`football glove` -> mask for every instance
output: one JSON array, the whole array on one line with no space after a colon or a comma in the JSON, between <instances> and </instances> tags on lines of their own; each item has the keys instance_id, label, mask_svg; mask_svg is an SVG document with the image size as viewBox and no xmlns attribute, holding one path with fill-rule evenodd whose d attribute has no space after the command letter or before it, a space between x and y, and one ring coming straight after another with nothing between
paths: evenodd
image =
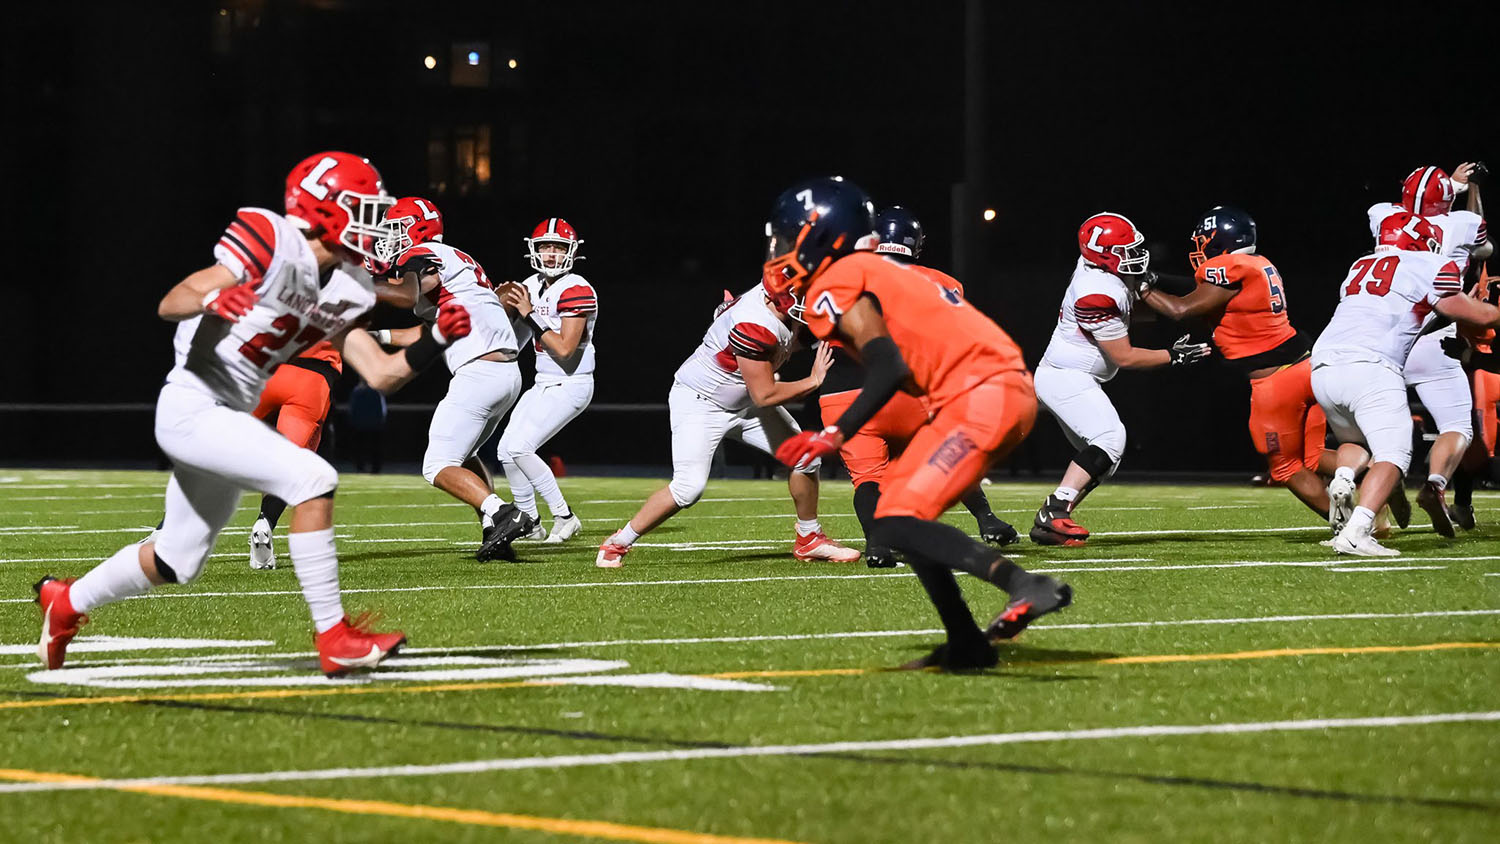
<instances>
[{"instance_id":1,"label":"football glove","mask_svg":"<svg viewBox=\"0 0 1500 844\"><path fill-rule=\"evenodd\" d=\"M1468 342L1463 338L1455 336L1441 339L1440 345L1444 353L1448 356L1466 364L1468 361L1471 348Z\"/></svg>"},{"instance_id":2,"label":"football glove","mask_svg":"<svg viewBox=\"0 0 1500 844\"><path fill-rule=\"evenodd\" d=\"M471 330L470 316L463 306L455 302L450 301L440 306L436 320L431 330L434 340L441 345L446 345L469 334Z\"/></svg>"},{"instance_id":3,"label":"football glove","mask_svg":"<svg viewBox=\"0 0 1500 844\"><path fill-rule=\"evenodd\" d=\"M838 426L830 426L819 432L802 431L785 440L777 450L775 456L779 461L795 470L804 469L817 459L837 452L845 440Z\"/></svg>"},{"instance_id":4,"label":"football glove","mask_svg":"<svg viewBox=\"0 0 1500 844\"><path fill-rule=\"evenodd\" d=\"M1158 282L1158 275L1153 271L1147 271L1143 276L1137 287L1137 294L1139 298L1144 298L1148 292L1156 287Z\"/></svg>"},{"instance_id":5,"label":"football glove","mask_svg":"<svg viewBox=\"0 0 1500 844\"><path fill-rule=\"evenodd\" d=\"M1469 176L1469 183L1476 185L1482 185L1485 181L1489 173L1489 169L1483 161L1475 162Z\"/></svg>"},{"instance_id":6,"label":"football glove","mask_svg":"<svg viewBox=\"0 0 1500 844\"><path fill-rule=\"evenodd\" d=\"M260 297L249 283L242 283L237 285L212 291L202 300L203 313L215 315L232 324L250 312Z\"/></svg>"},{"instance_id":7,"label":"football glove","mask_svg":"<svg viewBox=\"0 0 1500 844\"><path fill-rule=\"evenodd\" d=\"M1198 362L1208 357L1211 353L1211 347L1206 343L1190 343L1190 335L1182 335L1172 346L1169 351L1171 359L1171 365L1186 365Z\"/></svg>"}]
</instances>

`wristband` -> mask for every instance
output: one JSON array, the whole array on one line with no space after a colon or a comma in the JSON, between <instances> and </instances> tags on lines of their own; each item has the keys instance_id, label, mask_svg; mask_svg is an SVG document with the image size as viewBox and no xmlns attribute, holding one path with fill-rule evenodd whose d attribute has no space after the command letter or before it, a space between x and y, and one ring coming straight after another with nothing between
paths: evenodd
<instances>
[{"instance_id":1,"label":"wristband","mask_svg":"<svg viewBox=\"0 0 1500 844\"><path fill-rule=\"evenodd\" d=\"M532 328L538 339L549 330L541 325L534 319L534 314L528 314L524 319L527 325Z\"/></svg>"},{"instance_id":2,"label":"wristband","mask_svg":"<svg viewBox=\"0 0 1500 844\"><path fill-rule=\"evenodd\" d=\"M404 353L408 364L413 371L420 371L442 356L443 348L432 335L429 329L424 326L420 339L405 348Z\"/></svg>"}]
</instances>

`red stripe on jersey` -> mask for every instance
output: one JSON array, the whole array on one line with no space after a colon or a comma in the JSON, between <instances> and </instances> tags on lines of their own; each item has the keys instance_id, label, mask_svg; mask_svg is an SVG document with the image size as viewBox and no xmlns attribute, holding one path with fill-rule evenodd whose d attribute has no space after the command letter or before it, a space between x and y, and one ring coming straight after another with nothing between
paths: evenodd
<instances>
[{"instance_id":1,"label":"red stripe on jersey","mask_svg":"<svg viewBox=\"0 0 1500 844\"><path fill-rule=\"evenodd\" d=\"M1487 221L1481 220L1476 232L1474 247L1482 246L1487 241Z\"/></svg>"},{"instance_id":2,"label":"red stripe on jersey","mask_svg":"<svg viewBox=\"0 0 1500 844\"><path fill-rule=\"evenodd\" d=\"M242 265L246 279L253 283L258 283L263 277L263 273L251 259L244 248L238 241L225 236L217 244L227 249Z\"/></svg>"},{"instance_id":3,"label":"red stripe on jersey","mask_svg":"<svg viewBox=\"0 0 1500 844\"><path fill-rule=\"evenodd\" d=\"M1081 321L1101 321L1121 316L1118 304L1112 297L1104 294L1089 294L1076 301L1074 305L1075 318Z\"/></svg>"},{"instance_id":4,"label":"red stripe on jersey","mask_svg":"<svg viewBox=\"0 0 1500 844\"><path fill-rule=\"evenodd\" d=\"M231 230L240 230L244 233L241 238L268 268L274 255L276 242L276 232L272 222L260 213L242 211L231 225Z\"/></svg>"},{"instance_id":5,"label":"red stripe on jersey","mask_svg":"<svg viewBox=\"0 0 1500 844\"><path fill-rule=\"evenodd\" d=\"M770 360L778 344L775 335L767 328L758 324L745 322L736 324L729 333L729 341L730 347L736 355L754 360Z\"/></svg>"}]
</instances>

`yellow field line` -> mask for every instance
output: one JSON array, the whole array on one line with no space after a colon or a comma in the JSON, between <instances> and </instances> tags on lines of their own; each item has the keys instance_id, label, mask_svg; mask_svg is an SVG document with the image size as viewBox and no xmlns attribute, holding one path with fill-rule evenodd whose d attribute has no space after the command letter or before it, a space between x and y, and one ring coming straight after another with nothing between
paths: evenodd
<instances>
[{"instance_id":1,"label":"yellow field line","mask_svg":"<svg viewBox=\"0 0 1500 844\"><path fill-rule=\"evenodd\" d=\"M211 787L172 785L112 785L104 787L112 790L204 801L268 807L317 809L350 814L448 822L466 825L538 831L554 834L653 844L795 844L784 840L727 836L664 828L646 827L603 821L564 819L448 807L369 800L337 799ZM0 768L0 779L39 783L99 783L99 778L48 772Z\"/></svg>"},{"instance_id":2,"label":"yellow field line","mask_svg":"<svg viewBox=\"0 0 1500 844\"><path fill-rule=\"evenodd\" d=\"M379 684L317 689L278 689L251 691L190 693L158 695L125 695L55 698L0 702L0 710L120 703L274 699L369 694L419 694L454 691L477 691L566 685L565 681L550 679L473 683L452 683L402 686ZM1012 670L1035 666L1156 664L1257 659L1315 655L1350 655L1380 653L1405 653L1463 649L1500 649L1500 642L1447 642L1421 645L1283 649L1201 654L1163 654L1086 659L1021 662L1004 665ZM739 671L695 675L715 679L743 679L789 677L855 676L888 672L887 668L832 668L826 669Z\"/></svg>"}]
</instances>

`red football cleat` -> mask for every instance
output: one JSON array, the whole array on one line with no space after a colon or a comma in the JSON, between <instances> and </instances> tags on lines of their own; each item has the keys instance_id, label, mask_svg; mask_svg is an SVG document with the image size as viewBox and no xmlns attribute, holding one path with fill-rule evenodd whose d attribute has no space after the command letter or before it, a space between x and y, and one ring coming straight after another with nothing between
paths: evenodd
<instances>
[{"instance_id":1,"label":"red football cleat","mask_svg":"<svg viewBox=\"0 0 1500 844\"><path fill-rule=\"evenodd\" d=\"M50 671L61 668L64 662L66 649L77 633L80 626L89 622L87 616L74 610L69 595L72 579L60 580L48 575L33 586L42 614L42 627L37 653L40 660Z\"/></svg>"},{"instance_id":2,"label":"red football cleat","mask_svg":"<svg viewBox=\"0 0 1500 844\"><path fill-rule=\"evenodd\" d=\"M405 634L398 631L387 633L374 633L367 628L371 620L368 615L362 615L352 622L347 616L331 629L317 635L316 640L321 669L326 676L332 677L344 675L352 670L373 668L387 657L395 653L406 641Z\"/></svg>"},{"instance_id":3,"label":"red football cleat","mask_svg":"<svg viewBox=\"0 0 1500 844\"><path fill-rule=\"evenodd\" d=\"M1029 533L1031 539L1037 544L1057 546L1084 546L1090 534L1087 529L1073 521L1065 503L1050 496L1037 513L1032 527Z\"/></svg>"},{"instance_id":4,"label":"red football cleat","mask_svg":"<svg viewBox=\"0 0 1500 844\"><path fill-rule=\"evenodd\" d=\"M828 537L821 530L805 535L798 535L793 551L794 558L801 561L824 560L839 562L851 562L860 560L863 556L859 551L842 545Z\"/></svg>"},{"instance_id":5,"label":"red football cleat","mask_svg":"<svg viewBox=\"0 0 1500 844\"><path fill-rule=\"evenodd\" d=\"M607 541L599 547L596 559L596 567L603 568L619 568L623 566L623 560L631 547L615 544Z\"/></svg>"}]
</instances>

